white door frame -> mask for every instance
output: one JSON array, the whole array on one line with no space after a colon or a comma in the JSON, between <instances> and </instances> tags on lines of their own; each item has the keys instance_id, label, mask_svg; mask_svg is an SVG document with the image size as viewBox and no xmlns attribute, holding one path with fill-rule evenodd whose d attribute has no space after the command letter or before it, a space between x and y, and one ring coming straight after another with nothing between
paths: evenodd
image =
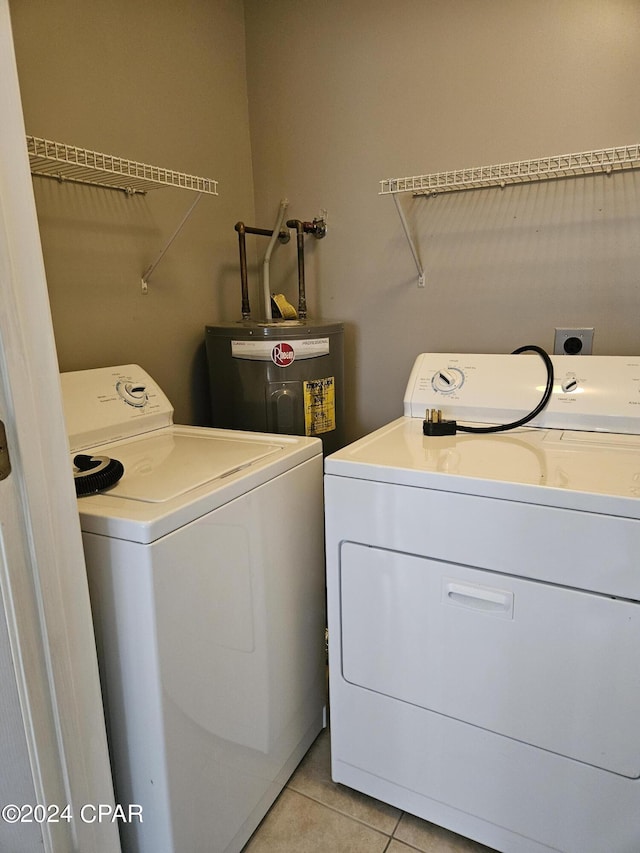
<instances>
[{"instance_id":1,"label":"white door frame","mask_svg":"<svg viewBox=\"0 0 640 853\"><path fill-rule=\"evenodd\" d=\"M70 804L71 819L42 825L42 839L47 853L117 853L120 849L117 824L82 821L79 809L86 804L114 803L80 529L62 406L58 368L28 158L7 0L0 0L0 353L0 418L5 424L12 471L0 484L0 616L6 620L15 679L10 689L18 694L23 726L15 738L25 740L36 799L40 805ZM0 683L0 714L3 691Z\"/></svg>"}]
</instances>

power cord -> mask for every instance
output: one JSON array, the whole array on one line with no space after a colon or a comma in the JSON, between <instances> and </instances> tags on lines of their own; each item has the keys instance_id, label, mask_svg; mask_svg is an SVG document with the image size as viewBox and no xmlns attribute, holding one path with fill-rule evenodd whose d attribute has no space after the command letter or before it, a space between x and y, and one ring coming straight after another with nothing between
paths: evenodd
<instances>
[{"instance_id":1,"label":"power cord","mask_svg":"<svg viewBox=\"0 0 640 853\"><path fill-rule=\"evenodd\" d=\"M544 393L539 403L530 413L511 423L479 427L459 425L456 421L448 420L442 420L439 411L430 411L423 423L423 433L430 436L453 435L459 432L482 434L501 432L517 428L531 421L547 406L552 394L554 382L554 370L552 361L546 351L537 345L527 345L515 349L512 354L519 354L525 352L535 352L541 357L545 364L547 372L547 381Z\"/></svg>"}]
</instances>

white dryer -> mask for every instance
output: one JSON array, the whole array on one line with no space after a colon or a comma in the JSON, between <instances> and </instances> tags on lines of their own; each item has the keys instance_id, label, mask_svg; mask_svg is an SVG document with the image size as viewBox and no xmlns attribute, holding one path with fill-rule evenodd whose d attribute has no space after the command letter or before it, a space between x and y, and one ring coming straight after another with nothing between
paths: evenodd
<instances>
[{"instance_id":1,"label":"white dryer","mask_svg":"<svg viewBox=\"0 0 640 853\"><path fill-rule=\"evenodd\" d=\"M138 365L128 365L62 374L64 404L71 450L122 462L125 474L109 491L78 499L97 642L117 803L127 811L130 803L142 807L142 821L121 822L123 853L238 853L323 725L325 698L325 616L321 441L315 439L173 425L173 409L162 391Z\"/></svg>"},{"instance_id":2,"label":"white dryer","mask_svg":"<svg viewBox=\"0 0 640 853\"><path fill-rule=\"evenodd\" d=\"M549 406L529 426L496 434L423 435L424 410L440 410L442 420L496 424L510 422L534 409L545 387L545 366L537 355L423 354L416 360L405 395L404 416L325 459L325 495L333 779L506 853L638 853L640 844L640 357L554 357L555 381Z\"/></svg>"}]
</instances>

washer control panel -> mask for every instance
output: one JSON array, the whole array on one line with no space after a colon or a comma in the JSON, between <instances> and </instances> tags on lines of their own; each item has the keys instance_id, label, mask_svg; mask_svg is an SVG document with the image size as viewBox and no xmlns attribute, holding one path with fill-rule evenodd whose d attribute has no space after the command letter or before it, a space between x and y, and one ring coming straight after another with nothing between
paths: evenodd
<instances>
[{"instance_id":1,"label":"washer control panel","mask_svg":"<svg viewBox=\"0 0 640 853\"><path fill-rule=\"evenodd\" d=\"M148 374L138 364L62 373L61 378L66 425L72 452L140 434L169 425L173 422L173 407L162 391Z\"/></svg>"},{"instance_id":2,"label":"washer control panel","mask_svg":"<svg viewBox=\"0 0 640 853\"><path fill-rule=\"evenodd\" d=\"M541 357L537 353L509 354L488 354L422 353L416 360L404 396L404 412L406 416L424 418L427 409L441 410L443 419L489 424L509 423L527 414L535 408L542 397L547 383L547 368ZM570 429L640 434L640 357L614 356L550 356L554 367L554 383L552 396L547 407L530 425Z\"/></svg>"}]
</instances>

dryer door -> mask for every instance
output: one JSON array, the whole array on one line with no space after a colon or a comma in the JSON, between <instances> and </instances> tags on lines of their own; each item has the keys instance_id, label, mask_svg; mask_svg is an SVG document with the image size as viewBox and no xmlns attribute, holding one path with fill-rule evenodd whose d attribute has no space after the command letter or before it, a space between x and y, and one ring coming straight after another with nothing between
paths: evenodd
<instances>
[{"instance_id":1,"label":"dryer door","mask_svg":"<svg viewBox=\"0 0 640 853\"><path fill-rule=\"evenodd\" d=\"M340 588L342 615L342 668L344 679L361 687L631 778L640 777L640 743L637 737L637 721L640 717L640 681L636 651L640 646L640 604L469 567L347 542L341 548Z\"/></svg>"}]
</instances>

